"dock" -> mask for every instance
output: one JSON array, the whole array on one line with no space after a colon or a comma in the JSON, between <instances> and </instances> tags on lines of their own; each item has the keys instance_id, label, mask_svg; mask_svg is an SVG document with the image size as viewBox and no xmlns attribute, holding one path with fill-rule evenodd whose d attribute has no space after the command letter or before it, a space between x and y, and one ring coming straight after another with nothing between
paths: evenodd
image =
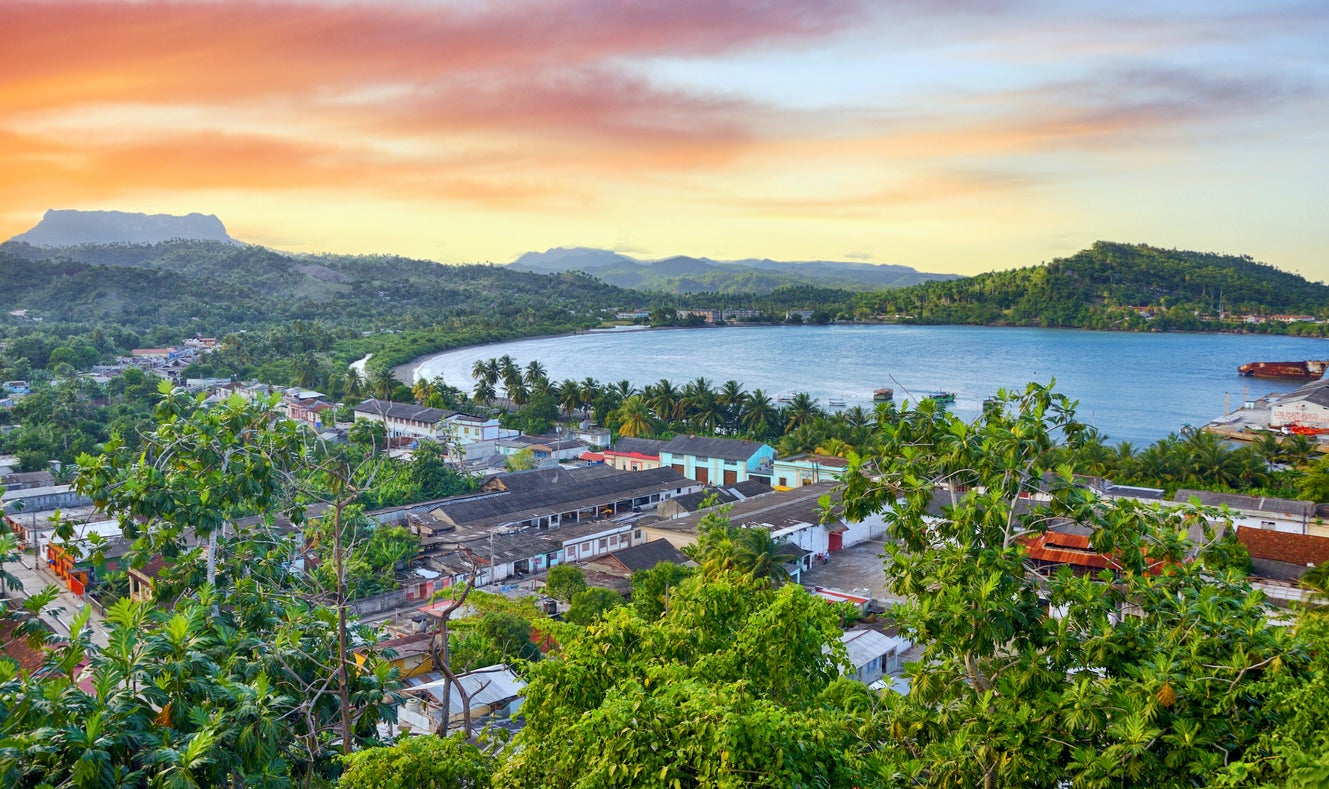
<instances>
[{"instance_id":1,"label":"dock","mask_svg":"<svg viewBox=\"0 0 1329 789\"><path fill-rule=\"evenodd\" d=\"M1288 393L1280 393L1276 392L1243 402L1242 406L1209 422L1200 429L1218 436L1226 440L1238 442L1257 442L1264 435L1272 434L1281 438L1283 434L1277 429L1270 427L1270 416L1271 408ZM1317 440L1316 449L1321 452L1329 453L1329 444Z\"/></svg>"}]
</instances>

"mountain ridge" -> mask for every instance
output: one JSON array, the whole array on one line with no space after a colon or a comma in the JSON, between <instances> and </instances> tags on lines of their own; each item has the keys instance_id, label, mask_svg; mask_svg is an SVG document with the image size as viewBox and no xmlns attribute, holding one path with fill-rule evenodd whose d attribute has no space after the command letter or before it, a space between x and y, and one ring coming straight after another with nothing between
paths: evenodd
<instances>
[{"instance_id":1,"label":"mountain ridge","mask_svg":"<svg viewBox=\"0 0 1329 789\"><path fill-rule=\"evenodd\" d=\"M932 281L959 279L960 275L921 272L911 267L895 264L817 260L813 261L778 261L767 258L724 260L682 255L650 260L636 258L609 250L587 247L555 247L542 252L526 252L507 265L517 270L545 273L556 273L579 270L619 287L677 293L715 292L761 294L784 286L800 284L858 290L901 287Z\"/></svg>"},{"instance_id":2,"label":"mountain ridge","mask_svg":"<svg viewBox=\"0 0 1329 789\"><path fill-rule=\"evenodd\" d=\"M229 236L222 222L216 215L193 212L186 215L152 214L107 210L88 211L72 209L48 209L37 225L9 240L44 248L60 248L84 244L155 243L179 239L184 240L213 241L236 244L241 243Z\"/></svg>"}]
</instances>

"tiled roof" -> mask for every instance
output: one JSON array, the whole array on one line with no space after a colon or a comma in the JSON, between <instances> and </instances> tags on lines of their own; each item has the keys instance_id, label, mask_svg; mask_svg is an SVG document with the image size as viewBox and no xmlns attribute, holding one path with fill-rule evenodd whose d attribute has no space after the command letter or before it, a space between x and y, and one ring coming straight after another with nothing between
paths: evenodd
<instances>
[{"instance_id":1,"label":"tiled roof","mask_svg":"<svg viewBox=\"0 0 1329 789\"><path fill-rule=\"evenodd\" d=\"M667 452L677 455L712 457L735 461L746 461L753 457L765 444L757 442L735 439L693 436L678 436L668 442L660 449L661 453Z\"/></svg>"},{"instance_id":2,"label":"tiled roof","mask_svg":"<svg viewBox=\"0 0 1329 789\"><path fill-rule=\"evenodd\" d=\"M21 670L30 674L41 667L44 656L41 650L33 647L25 637L15 637L14 631L18 625L16 621L6 620L0 620L0 659L8 659L14 661Z\"/></svg>"},{"instance_id":3,"label":"tiled roof","mask_svg":"<svg viewBox=\"0 0 1329 789\"><path fill-rule=\"evenodd\" d=\"M1238 539L1254 559L1265 559L1303 566L1316 565L1329 561L1329 538L1316 536L1244 527L1238 527Z\"/></svg>"}]
</instances>

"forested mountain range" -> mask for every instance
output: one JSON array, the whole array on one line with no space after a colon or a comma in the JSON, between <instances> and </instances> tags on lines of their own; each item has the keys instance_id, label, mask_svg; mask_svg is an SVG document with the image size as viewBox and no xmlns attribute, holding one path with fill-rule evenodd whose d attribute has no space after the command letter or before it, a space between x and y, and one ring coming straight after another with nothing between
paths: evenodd
<instances>
[{"instance_id":1,"label":"forested mountain range","mask_svg":"<svg viewBox=\"0 0 1329 789\"><path fill-rule=\"evenodd\" d=\"M1046 264L984 274L963 279L864 294L856 298L856 314L900 316L911 321L942 324L1000 324L1032 326L1135 329L1152 328L1198 328L1207 320L1234 320L1242 314L1298 313L1322 316L1329 310L1329 287L1243 256L1164 249L1143 245L1097 242L1091 248Z\"/></svg>"},{"instance_id":2,"label":"forested mountain range","mask_svg":"<svg viewBox=\"0 0 1329 789\"><path fill-rule=\"evenodd\" d=\"M368 328L386 322L400 328L446 320L457 315L493 312L578 313L635 302L641 297L579 274L538 275L490 265L451 266L393 256L291 255L260 247L217 242L177 240L152 244L88 244L52 249L11 241L0 245L0 283L12 308L24 308L71 320L113 320L142 325L198 320L215 332L294 319L332 319Z\"/></svg>"},{"instance_id":3,"label":"forested mountain range","mask_svg":"<svg viewBox=\"0 0 1329 789\"><path fill-rule=\"evenodd\" d=\"M581 270L609 283L625 288L672 293L764 294L786 286L806 285L853 290L866 290L901 287L929 281L955 279L958 275L923 273L908 266L828 261L783 262L766 259L722 261L686 256L676 256L658 260L642 260L607 250L588 248L555 248L542 252L528 252L508 265L517 270L549 273Z\"/></svg>"}]
</instances>

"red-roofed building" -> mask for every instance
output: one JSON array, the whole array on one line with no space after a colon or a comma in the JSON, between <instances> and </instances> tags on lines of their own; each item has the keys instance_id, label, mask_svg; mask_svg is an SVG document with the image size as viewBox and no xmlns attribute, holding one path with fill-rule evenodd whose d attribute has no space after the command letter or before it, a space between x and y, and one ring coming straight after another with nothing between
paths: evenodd
<instances>
[{"instance_id":1,"label":"red-roofed building","mask_svg":"<svg viewBox=\"0 0 1329 789\"><path fill-rule=\"evenodd\" d=\"M656 469L661 466L660 449L666 442L658 440L626 437L620 439L610 448L603 451L605 464L622 471L642 471Z\"/></svg>"}]
</instances>

